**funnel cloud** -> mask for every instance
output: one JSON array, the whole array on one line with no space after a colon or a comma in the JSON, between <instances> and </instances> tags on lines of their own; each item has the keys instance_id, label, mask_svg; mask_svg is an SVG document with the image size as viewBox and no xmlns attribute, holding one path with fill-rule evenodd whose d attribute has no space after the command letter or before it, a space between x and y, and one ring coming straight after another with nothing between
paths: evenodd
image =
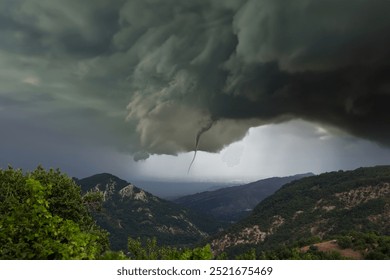
<instances>
[{"instance_id":1,"label":"funnel cloud","mask_svg":"<svg viewBox=\"0 0 390 280\"><path fill-rule=\"evenodd\" d=\"M207 132L212 126L213 125L213 121L211 121L208 123L203 127L199 130L196 136L195 144L194 155L192 160L189 166L187 173L189 173L194 162L196 158L196 156L198 149L200 139L203 133Z\"/></svg>"}]
</instances>

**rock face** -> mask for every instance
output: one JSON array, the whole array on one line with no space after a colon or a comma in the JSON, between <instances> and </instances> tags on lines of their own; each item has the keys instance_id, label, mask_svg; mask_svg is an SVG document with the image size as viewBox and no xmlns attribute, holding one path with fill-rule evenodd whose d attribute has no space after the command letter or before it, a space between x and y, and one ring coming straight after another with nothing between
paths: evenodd
<instances>
[{"instance_id":1,"label":"rock face","mask_svg":"<svg viewBox=\"0 0 390 280\"><path fill-rule=\"evenodd\" d=\"M100 192L103 198L103 202L102 209L93 213L96 220L99 225L110 233L111 248L115 250L126 250L128 237L138 238L156 237L160 244L171 245L188 245L197 242L213 233L217 232L219 224L207 217L199 215L172 202L161 199L133 185L110 174L99 174L87 178L76 181L81 187L84 192Z\"/></svg>"},{"instance_id":2,"label":"rock face","mask_svg":"<svg viewBox=\"0 0 390 280\"><path fill-rule=\"evenodd\" d=\"M283 225L284 221L282 217L277 215L273 217L274 221L268 231L262 231L258 225L255 225L250 227L246 227L242 229L238 232L233 234L226 233L221 239L214 240L211 244L214 251L218 253L223 252L226 248L237 245L248 244L257 244L263 242L267 236L272 235L276 231L279 226Z\"/></svg>"},{"instance_id":3,"label":"rock face","mask_svg":"<svg viewBox=\"0 0 390 280\"><path fill-rule=\"evenodd\" d=\"M361 204L366 203L371 200L373 200L389 196L390 192L390 184L386 182L387 183L381 183L374 186L368 186L362 187L348 191L334 194L345 206L345 209L351 209Z\"/></svg>"},{"instance_id":4,"label":"rock face","mask_svg":"<svg viewBox=\"0 0 390 280\"><path fill-rule=\"evenodd\" d=\"M218 253L243 245L256 246L263 248L270 248L275 245L288 244L304 238L315 237L326 238L347 231L374 231L384 235L390 235L390 166L380 166L369 168L360 168L353 171L342 171L326 173L301 179L285 185L273 195L264 200L256 206L252 214L246 219L238 223L226 231L213 238L211 242L213 250Z\"/></svg>"},{"instance_id":5,"label":"rock face","mask_svg":"<svg viewBox=\"0 0 390 280\"><path fill-rule=\"evenodd\" d=\"M125 187L119 190L119 195L121 196L121 200L128 199L138 200L142 201L146 203L150 200L147 200L151 197L153 200L157 201L157 198L154 196L149 195L149 198L145 191L142 190L135 187L134 185L130 184Z\"/></svg>"}]
</instances>

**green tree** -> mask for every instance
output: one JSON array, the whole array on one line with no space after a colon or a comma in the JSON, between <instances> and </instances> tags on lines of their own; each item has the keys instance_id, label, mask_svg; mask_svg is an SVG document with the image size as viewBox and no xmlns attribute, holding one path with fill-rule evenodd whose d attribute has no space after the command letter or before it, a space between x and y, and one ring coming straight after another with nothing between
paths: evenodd
<instances>
[{"instance_id":1,"label":"green tree","mask_svg":"<svg viewBox=\"0 0 390 280\"><path fill-rule=\"evenodd\" d=\"M250 250L246 252L235 257L238 260L256 260L257 258L256 254L256 250L255 248L251 248Z\"/></svg>"},{"instance_id":2,"label":"green tree","mask_svg":"<svg viewBox=\"0 0 390 280\"><path fill-rule=\"evenodd\" d=\"M209 260L213 259L213 256L210 245L207 245L203 247L189 248L184 249L166 246L158 246L156 238L148 238L143 244L140 238L134 239L129 236L128 243L128 247L130 259L143 260Z\"/></svg>"},{"instance_id":3,"label":"green tree","mask_svg":"<svg viewBox=\"0 0 390 280\"><path fill-rule=\"evenodd\" d=\"M107 234L96 226L84 205L78 188L71 179L57 171L51 170L47 172L40 167L32 173L23 174L21 170L15 170L10 167L6 170L0 170L0 259L94 259L99 257L102 252L106 250L108 245Z\"/></svg>"}]
</instances>

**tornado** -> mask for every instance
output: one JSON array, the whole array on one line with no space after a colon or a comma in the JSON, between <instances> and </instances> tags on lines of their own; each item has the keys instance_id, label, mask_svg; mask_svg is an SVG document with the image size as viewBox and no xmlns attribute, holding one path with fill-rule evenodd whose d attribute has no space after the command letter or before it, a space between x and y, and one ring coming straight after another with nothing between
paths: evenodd
<instances>
[{"instance_id":1,"label":"tornado","mask_svg":"<svg viewBox=\"0 0 390 280\"><path fill-rule=\"evenodd\" d=\"M209 130L210 130L213 125L214 121L215 120L211 120L203 127L199 130L196 136L195 143L194 155L188 169L187 173L188 175L194 162L196 158L197 153L200 139L203 134Z\"/></svg>"}]
</instances>

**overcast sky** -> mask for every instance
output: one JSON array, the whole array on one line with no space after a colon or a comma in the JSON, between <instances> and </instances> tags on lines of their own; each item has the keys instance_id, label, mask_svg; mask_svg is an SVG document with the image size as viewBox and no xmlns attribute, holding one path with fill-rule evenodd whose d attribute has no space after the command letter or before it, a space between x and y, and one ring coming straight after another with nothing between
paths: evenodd
<instances>
[{"instance_id":1,"label":"overcast sky","mask_svg":"<svg viewBox=\"0 0 390 280\"><path fill-rule=\"evenodd\" d=\"M110 172L126 179L205 180L249 180L271 176L335 170L390 163L390 0L190 0L186 1L176 0L0 0L0 166L4 168L8 164L25 169L32 169L38 164L48 167L58 167L72 176L82 177L101 172ZM196 150L197 154L191 169L187 172Z\"/></svg>"}]
</instances>

